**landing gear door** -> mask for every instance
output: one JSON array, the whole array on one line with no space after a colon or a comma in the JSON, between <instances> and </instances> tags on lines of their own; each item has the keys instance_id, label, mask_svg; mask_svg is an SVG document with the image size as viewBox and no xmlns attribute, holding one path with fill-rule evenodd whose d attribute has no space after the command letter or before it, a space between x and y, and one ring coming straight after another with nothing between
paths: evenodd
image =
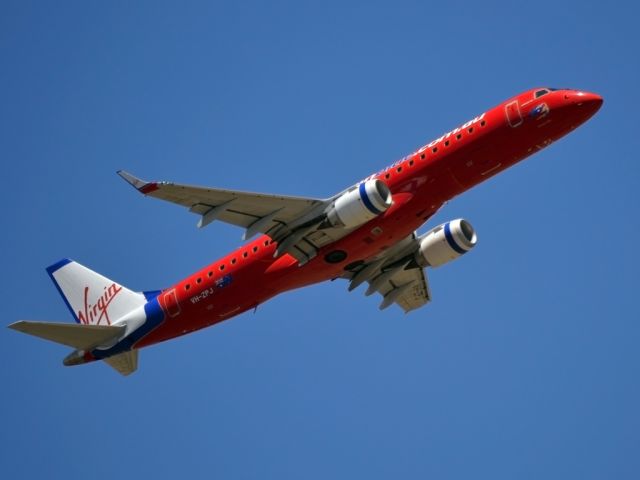
<instances>
[{"instance_id":1,"label":"landing gear door","mask_svg":"<svg viewBox=\"0 0 640 480\"><path fill-rule=\"evenodd\" d=\"M522 124L523 120L521 114L519 105L517 100L508 103L505 107L505 114L507 119L510 126L514 128Z\"/></svg>"}]
</instances>

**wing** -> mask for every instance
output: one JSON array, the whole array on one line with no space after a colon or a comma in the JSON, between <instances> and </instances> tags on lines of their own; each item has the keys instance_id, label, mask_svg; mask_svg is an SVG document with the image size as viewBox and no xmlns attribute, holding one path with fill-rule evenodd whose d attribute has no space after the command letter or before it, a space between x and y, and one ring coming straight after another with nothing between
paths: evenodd
<instances>
[{"instance_id":1,"label":"wing","mask_svg":"<svg viewBox=\"0 0 640 480\"><path fill-rule=\"evenodd\" d=\"M117 172L119 175L144 195L168 201L188 208L192 212L201 216L197 226L201 228L216 220L245 228L244 240L261 232L272 236L312 218L315 210L323 209L326 204L324 200L312 198L284 196L191 186L167 182L149 182L142 180L123 170Z\"/></svg>"},{"instance_id":2,"label":"wing","mask_svg":"<svg viewBox=\"0 0 640 480\"><path fill-rule=\"evenodd\" d=\"M417 265L413 258L418 246L417 237L415 233L399 242L380 256L372 258L365 264L360 266L357 271L347 273L343 276L351 281L349 288L350 291L356 288L362 283L367 282L369 286L365 293L367 296L377 292L381 294L383 298L380 309L385 309L394 303L401 307L406 313L421 307L431 301L431 293L424 269Z\"/></svg>"},{"instance_id":3,"label":"wing","mask_svg":"<svg viewBox=\"0 0 640 480\"><path fill-rule=\"evenodd\" d=\"M287 253L293 256L302 265L316 256L321 248L345 236L352 230L339 227L331 228L319 228L326 215L326 208L337 198L321 199L272 195L183 185L167 182L146 182L125 171L118 171L119 175L144 195L158 198L187 207L190 211L201 216L197 226L201 228L214 221L218 220L245 228L243 239L248 239L258 233L265 233L278 245L276 256Z\"/></svg>"},{"instance_id":4,"label":"wing","mask_svg":"<svg viewBox=\"0 0 640 480\"><path fill-rule=\"evenodd\" d=\"M394 303L400 306L406 313L419 308L431 301L431 294L424 270L418 267L407 270L402 270L375 290L384 297L379 309L384 309L388 306Z\"/></svg>"}]
</instances>

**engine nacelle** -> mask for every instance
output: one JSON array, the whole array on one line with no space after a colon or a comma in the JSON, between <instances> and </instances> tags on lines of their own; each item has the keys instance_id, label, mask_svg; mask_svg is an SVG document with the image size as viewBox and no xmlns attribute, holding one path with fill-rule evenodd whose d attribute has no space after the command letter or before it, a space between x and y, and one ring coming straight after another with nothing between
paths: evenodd
<instances>
[{"instance_id":1,"label":"engine nacelle","mask_svg":"<svg viewBox=\"0 0 640 480\"><path fill-rule=\"evenodd\" d=\"M438 226L433 229L424 235L419 240L419 248L416 254L416 260L419 265L423 267L437 267L445 264L457 258L471 250L477 244L477 236L473 228L470 223L463 219L457 219Z\"/></svg>"},{"instance_id":2,"label":"engine nacelle","mask_svg":"<svg viewBox=\"0 0 640 480\"><path fill-rule=\"evenodd\" d=\"M392 205L392 196L390 191L386 184L378 179L374 179L359 184L358 187L346 192L337 199L330 208L327 214L326 226L350 228L357 227L382 214Z\"/></svg>"}]
</instances>

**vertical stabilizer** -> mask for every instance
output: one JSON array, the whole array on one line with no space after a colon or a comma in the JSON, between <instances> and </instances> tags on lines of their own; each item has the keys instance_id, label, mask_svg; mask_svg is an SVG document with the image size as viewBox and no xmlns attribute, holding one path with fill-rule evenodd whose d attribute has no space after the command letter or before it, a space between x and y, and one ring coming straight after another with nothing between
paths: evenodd
<instances>
[{"instance_id":1,"label":"vertical stabilizer","mask_svg":"<svg viewBox=\"0 0 640 480\"><path fill-rule=\"evenodd\" d=\"M128 313L146 303L146 298L142 293L134 292L119 284L69 259L64 259L47 268L48 273L62 296L75 319L78 323L88 325L111 325Z\"/></svg>"}]
</instances>

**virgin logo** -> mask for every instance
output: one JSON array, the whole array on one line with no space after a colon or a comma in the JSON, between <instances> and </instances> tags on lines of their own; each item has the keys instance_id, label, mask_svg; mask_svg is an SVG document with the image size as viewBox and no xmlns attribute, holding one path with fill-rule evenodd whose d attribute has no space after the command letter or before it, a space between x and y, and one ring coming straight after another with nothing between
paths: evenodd
<instances>
[{"instance_id":1,"label":"virgin logo","mask_svg":"<svg viewBox=\"0 0 640 480\"><path fill-rule=\"evenodd\" d=\"M89 286L85 287L84 292L84 311L78 311L77 315L80 323L85 324L99 325L104 318L107 325L110 325L111 323L108 313L108 306L122 289L122 287L114 283L112 283L110 287L105 287L103 293L94 304L89 303Z\"/></svg>"}]
</instances>

